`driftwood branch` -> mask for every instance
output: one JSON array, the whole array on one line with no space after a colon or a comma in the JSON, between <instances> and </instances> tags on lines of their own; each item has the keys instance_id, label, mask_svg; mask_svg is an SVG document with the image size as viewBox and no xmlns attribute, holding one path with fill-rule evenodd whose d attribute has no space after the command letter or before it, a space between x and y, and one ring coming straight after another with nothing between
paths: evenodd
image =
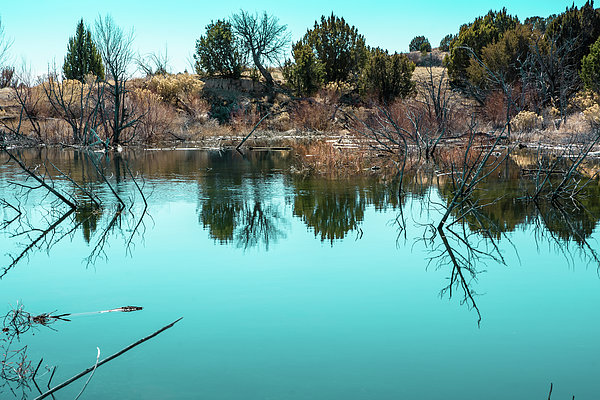
<instances>
[{"instance_id":1,"label":"driftwood branch","mask_svg":"<svg viewBox=\"0 0 600 400\"><path fill-rule=\"evenodd\" d=\"M246 141L254 132L263 121L264 120L269 116L271 115L271 112L269 112L263 116L255 125L248 135L236 146L236 150L240 151L239 150L240 148Z\"/></svg>"},{"instance_id":2,"label":"driftwood branch","mask_svg":"<svg viewBox=\"0 0 600 400\"><path fill-rule=\"evenodd\" d=\"M175 321L158 330L150 335L143 338L108 357L97 363L93 366L88 368L80 373L47 391L34 399L35 400L40 400L47 397L51 395L57 391L67 386L91 372L102 365L114 359L130 350L146 341L147 341L173 326L183 318L180 318Z\"/></svg>"}]
</instances>

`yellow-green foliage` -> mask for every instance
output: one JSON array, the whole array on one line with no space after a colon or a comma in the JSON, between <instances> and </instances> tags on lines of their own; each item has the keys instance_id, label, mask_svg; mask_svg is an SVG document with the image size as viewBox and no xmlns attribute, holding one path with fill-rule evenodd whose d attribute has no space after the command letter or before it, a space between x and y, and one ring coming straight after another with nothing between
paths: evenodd
<instances>
[{"instance_id":1,"label":"yellow-green foliage","mask_svg":"<svg viewBox=\"0 0 600 400\"><path fill-rule=\"evenodd\" d=\"M132 92L133 98L136 102L140 104L149 106L158 103L162 101L162 97L150 90L141 88L137 88Z\"/></svg>"},{"instance_id":2,"label":"yellow-green foliage","mask_svg":"<svg viewBox=\"0 0 600 400\"><path fill-rule=\"evenodd\" d=\"M595 93L588 90L586 90L577 93L573 98L571 102L571 106L575 112L584 111L599 103L600 97L599 95Z\"/></svg>"},{"instance_id":3,"label":"yellow-green foliage","mask_svg":"<svg viewBox=\"0 0 600 400\"><path fill-rule=\"evenodd\" d=\"M459 33L450 44L450 53L447 59L448 72L451 80L457 84L468 78L467 70L471 64L472 54L464 48L469 48L479 57L481 57L482 49L487 46L497 42L506 31L512 29L517 26L519 20L515 16L509 15L505 8L499 11L494 11L490 10L487 15L476 18L474 22L462 26Z\"/></svg>"},{"instance_id":4,"label":"yellow-green foliage","mask_svg":"<svg viewBox=\"0 0 600 400\"><path fill-rule=\"evenodd\" d=\"M593 125L600 123L600 95L596 93L589 90L585 90L580 92L575 95L570 105L572 109L571 111L578 112L582 112L585 120L590 123L595 124Z\"/></svg>"},{"instance_id":5,"label":"yellow-green foliage","mask_svg":"<svg viewBox=\"0 0 600 400\"><path fill-rule=\"evenodd\" d=\"M182 99L188 100L195 97L199 96L204 85L201 81L194 76L189 74L176 74L178 75L155 76L148 82L148 89L160 96L164 101L175 105Z\"/></svg>"},{"instance_id":6,"label":"yellow-green foliage","mask_svg":"<svg viewBox=\"0 0 600 400\"><path fill-rule=\"evenodd\" d=\"M36 101L33 99L38 99L36 102L38 109L47 116L54 116L65 117L65 115L78 116L85 111L86 107L89 106L93 96L94 87L93 83L82 83L81 81L73 79L66 79L60 82L50 78L41 85L31 88L29 94L32 98L31 101Z\"/></svg>"},{"instance_id":7,"label":"yellow-green foliage","mask_svg":"<svg viewBox=\"0 0 600 400\"><path fill-rule=\"evenodd\" d=\"M353 85L347 82L343 82L342 81L338 82L330 82L326 84L324 89L327 91L339 92L344 94L349 93L354 89Z\"/></svg>"},{"instance_id":8,"label":"yellow-green foliage","mask_svg":"<svg viewBox=\"0 0 600 400\"><path fill-rule=\"evenodd\" d=\"M523 132L530 132L536 129L540 128L543 122L543 118L534 112L528 111L521 111L512 121L512 126L513 130Z\"/></svg>"},{"instance_id":9,"label":"yellow-green foliage","mask_svg":"<svg viewBox=\"0 0 600 400\"><path fill-rule=\"evenodd\" d=\"M520 61L526 59L530 47L532 32L528 26L517 24L514 28L505 32L498 41L487 45L481 50L480 60L470 59L470 63L466 70L467 76L471 83L481 88L486 88L489 84L489 74L490 72L497 76L502 76L505 81L509 83L517 81L520 77L520 71L518 68Z\"/></svg>"},{"instance_id":10,"label":"yellow-green foliage","mask_svg":"<svg viewBox=\"0 0 600 400\"><path fill-rule=\"evenodd\" d=\"M584 116L587 121L594 125L600 124L600 106L596 103L583 111Z\"/></svg>"}]
</instances>

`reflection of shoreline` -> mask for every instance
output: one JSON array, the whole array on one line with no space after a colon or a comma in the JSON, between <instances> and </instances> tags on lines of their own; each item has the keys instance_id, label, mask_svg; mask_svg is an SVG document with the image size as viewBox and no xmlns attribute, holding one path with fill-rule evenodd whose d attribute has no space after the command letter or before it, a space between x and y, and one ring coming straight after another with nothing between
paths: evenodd
<instances>
[{"instance_id":1,"label":"reflection of shoreline","mask_svg":"<svg viewBox=\"0 0 600 400\"><path fill-rule=\"evenodd\" d=\"M126 152L115 156L105 165L110 166L118 189L125 197L134 189L125 169L119 166L122 161L128 163L135 175L150 179L155 190L160 190L160 185L168 185L172 177L196 182L202 194L199 205L199 215L212 238L224 244L245 237L246 247L258 242L268 243L270 233L281 229L276 226L284 213L269 205L269 181L265 177L282 176L283 185L293 188L292 214L302 220L319 240L333 242L344 238L351 232L360 232L366 206L374 205L376 209L397 208L401 202L393 182L366 177L333 179L313 175L306 176L290 173L294 157L290 152L247 151L244 155L234 151L219 151L181 150L167 151ZM486 204L480 211L503 232L510 232L525 224L534 223L538 212L549 213L552 207L542 202L537 209L517 195L533 183L529 179L522 179L520 174L522 167L532 168L537 160L531 151L516 150L496 173L480 183L473 197L480 204ZM104 196L110 195L103 187L86 154L73 150L47 149L22 149L19 153L33 166L49 157L60 169L70 174L77 183L89 185ZM565 240L587 238L595 228L600 211L600 186L594 181L586 187L587 194L581 198L581 207L564 207L580 231L574 235L569 234L567 227L554 217L550 219L547 228ZM450 167L437 169L432 165L414 171L408 170L404 176L403 187L404 193L428 203L427 191L435 186L443 199L450 195L453 180ZM105 218L106 211L99 211L84 205L74 216L87 242L93 240L93 235ZM14 174L5 166L2 173L3 179L14 179ZM473 229L472 218L466 217ZM238 196L240 189L244 194Z\"/></svg>"}]
</instances>

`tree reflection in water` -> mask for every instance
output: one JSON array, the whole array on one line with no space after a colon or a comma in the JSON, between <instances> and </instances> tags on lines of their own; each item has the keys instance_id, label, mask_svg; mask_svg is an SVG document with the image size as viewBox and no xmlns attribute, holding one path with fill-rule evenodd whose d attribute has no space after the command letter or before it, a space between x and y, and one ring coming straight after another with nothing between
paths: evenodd
<instances>
[{"instance_id":1,"label":"tree reflection in water","mask_svg":"<svg viewBox=\"0 0 600 400\"><path fill-rule=\"evenodd\" d=\"M60 170L47 158L47 154L41 151L33 153L24 152L17 156L27 163L45 171L43 178L52 183L53 187L76 200L76 208L68 208L45 193L34 193L45 188L38 186L32 186L20 171L10 171L0 177L0 206L3 210L0 226L4 234L13 239L13 250L6 254L11 261L6 265L0 267L0 279L21 262L37 251L43 251L49 253L54 246L65 240L73 240L75 231L81 230L85 242L93 244L91 252L85 259L88 266L93 264L100 258L106 258L105 248L112 236L123 238L126 252L131 252L136 240L143 240L145 228L145 220L148 216L146 199L143 193L143 179L134 176L126 162L118 155L107 154L103 155L92 153L88 151L72 152L72 159ZM32 203L38 204L34 213L23 211L32 208ZM126 208L121 198L125 196L128 203ZM111 194L119 201L115 204ZM135 206L140 203L144 206Z\"/></svg>"},{"instance_id":2,"label":"tree reflection in water","mask_svg":"<svg viewBox=\"0 0 600 400\"><path fill-rule=\"evenodd\" d=\"M286 222L281 213L279 204L275 203L273 198L272 177L256 176L242 179L239 171L225 169L221 172L207 174L199 185L199 200L198 211L199 221L208 232L211 238L221 244L233 243L237 246L244 249L263 246L266 251L271 245L286 236L285 228Z\"/></svg>"},{"instance_id":3,"label":"tree reflection in water","mask_svg":"<svg viewBox=\"0 0 600 400\"><path fill-rule=\"evenodd\" d=\"M508 234L520 228L532 230L539 251L544 246L554 247L573 266L577 259L589 263L595 264L600 272L600 259L596 246L589 243L592 234L596 228L600 214L600 188L596 187L587 188L578 199L571 199L568 203L557 201L531 201L524 197L518 197L518 186L524 183L514 180L503 181L493 180L481 184L473 196L465 201L465 208L451 212L451 218L443 227L432 223L428 227L429 234L426 242L431 253L430 260L437 268L443 268L447 266L451 267L448 285L441 290L440 295L451 297L459 293L461 303L476 311L479 325L483 314L476 302L478 294L474 287L478 277L490 263L507 265L501 250L500 241L509 242L517 253L517 248L511 243ZM447 184L441 183L438 187L438 192L445 203L451 195ZM431 199L424 199L428 204L423 207L430 207Z\"/></svg>"},{"instance_id":4,"label":"tree reflection in water","mask_svg":"<svg viewBox=\"0 0 600 400\"><path fill-rule=\"evenodd\" d=\"M359 187L343 181L339 182L320 179L299 179L294 182L295 195L293 207L293 214L301 219L314 233L315 237L320 237L321 241L327 240L333 245L334 241L345 238L350 231L360 231L359 225L363 221L366 204L365 196L361 195Z\"/></svg>"}]
</instances>

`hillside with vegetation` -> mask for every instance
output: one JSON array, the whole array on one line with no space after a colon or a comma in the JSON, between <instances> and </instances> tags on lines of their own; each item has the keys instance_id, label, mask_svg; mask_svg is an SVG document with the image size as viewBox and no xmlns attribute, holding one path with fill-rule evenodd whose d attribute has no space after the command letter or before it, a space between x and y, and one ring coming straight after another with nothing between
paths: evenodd
<instances>
[{"instance_id":1,"label":"hillside with vegetation","mask_svg":"<svg viewBox=\"0 0 600 400\"><path fill-rule=\"evenodd\" d=\"M430 156L440 145L472 133L502 137L523 143L565 144L592 137L600 120L600 12L590 0L581 7L571 6L561 14L528 18L522 21L507 10L492 11L461 26L459 32L447 34L435 48L424 35L416 35L409 45L410 53L402 54L371 46L356 26L333 14L319 17L297 42L292 43L286 26L274 14L241 12L208 23L202 36L197 39L193 57L194 71L172 72L166 52L141 55L134 53L132 32L116 25L110 16L100 17L90 28L80 19L61 67L52 67L46 75L35 77L9 64L10 40L0 30L0 134L3 142L27 145L56 144L110 148L127 145L159 145L192 142L212 146L237 145L248 134L293 145L299 141L323 137L378 145L391 153L398 152L403 141Z\"/></svg>"}]
</instances>

